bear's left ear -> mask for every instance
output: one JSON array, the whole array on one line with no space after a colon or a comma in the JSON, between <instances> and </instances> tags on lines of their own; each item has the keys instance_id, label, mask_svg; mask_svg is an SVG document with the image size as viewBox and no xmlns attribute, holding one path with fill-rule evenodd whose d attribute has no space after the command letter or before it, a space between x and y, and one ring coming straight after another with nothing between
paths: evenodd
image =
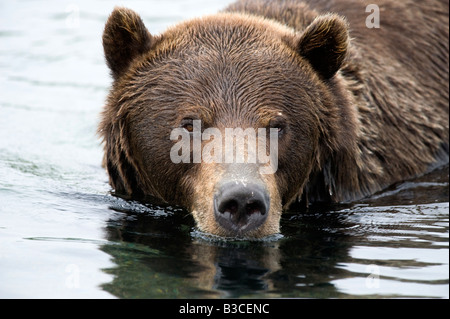
<instances>
[{"instance_id":1,"label":"bear's left ear","mask_svg":"<svg viewBox=\"0 0 450 319\"><path fill-rule=\"evenodd\" d=\"M154 41L152 36L147 29L139 15L133 11L129 9L121 7L116 7L110 16L105 26L103 37L103 45L106 61L115 79L119 78L127 69L134 58L150 50Z\"/></svg>"},{"instance_id":2,"label":"bear's left ear","mask_svg":"<svg viewBox=\"0 0 450 319\"><path fill-rule=\"evenodd\" d=\"M336 72L340 69L347 54L347 50L349 41L348 26L347 22L342 18L335 14L327 14L318 17L300 34L295 43L297 52L308 61L323 79L327 80L334 76Z\"/></svg>"}]
</instances>

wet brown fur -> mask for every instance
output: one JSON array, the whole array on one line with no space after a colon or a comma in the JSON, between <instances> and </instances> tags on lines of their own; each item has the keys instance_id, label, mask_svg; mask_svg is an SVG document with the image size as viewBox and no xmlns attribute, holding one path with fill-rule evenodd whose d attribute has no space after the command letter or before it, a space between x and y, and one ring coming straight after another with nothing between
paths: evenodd
<instances>
[{"instance_id":1,"label":"wet brown fur","mask_svg":"<svg viewBox=\"0 0 450 319\"><path fill-rule=\"evenodd\" d=\"M221 179L222 165L188 164L178 165L170 162L169 151L174 142L169 140L170 132L186 117L201 119L204 127L268 127L280 112L288 127L279 144L279 168L276 174L262 177L269 191L272 204L268 221L249 236L258 237L278 232L281 210L298 198L308 201L349 201L368 196L396 182L416 176L448 161L448 1L377 1L381 11L381 28L369 30L365 25L365 1L291 1L248 0L235 3L222 13L181 23L156 36L150 34L137 14L125 8L116 8L107 21L103 38L106 59L114 80L106 105L99 131L105 142L105 165L110 177L110 183L117 193L135 198L155 197L167 202L185 206L192 212L200 229L221 236L228 234L216 224L211 211L215 184Z\"/></svg>"}]
</instances>

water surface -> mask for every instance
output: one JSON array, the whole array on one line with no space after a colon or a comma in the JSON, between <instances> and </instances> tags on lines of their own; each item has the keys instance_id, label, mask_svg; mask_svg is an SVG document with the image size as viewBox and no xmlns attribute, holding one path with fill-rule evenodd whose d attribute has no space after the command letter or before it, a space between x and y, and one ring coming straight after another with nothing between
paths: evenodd
<instances>
[{"instance_id":1,"label":"water surface","mask_svg":"<svg viewBox=\"0 0 450 319\"><path fill-rule=\"evenodd\" d=\"M0 298L244 298L248 297L379 298L404 297L449 298L449 201L448 166L424 177L396 185L368 200L346 205L311 208L307 211L292 209L282 219L282 234L269 240L257 242L242 241L226 242L214 240L196 231L192 217L182 209L127 201L111 196L106 174L101 167L102 149L95 132L101 110L111 81L103 58L101 36L105 22L116 1L16 1L0 2ZM140 13L151 33L158 33L174 23L188 18L218 11L231 1L155 1L130 1L125 4Z\"/></svg>"}]
</instances>

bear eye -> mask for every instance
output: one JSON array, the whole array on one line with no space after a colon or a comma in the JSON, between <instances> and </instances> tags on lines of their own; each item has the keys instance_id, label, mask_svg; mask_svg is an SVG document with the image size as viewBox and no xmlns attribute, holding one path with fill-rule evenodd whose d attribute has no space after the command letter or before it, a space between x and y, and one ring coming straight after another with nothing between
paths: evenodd
<instances>
[{"instance_id":1,"label":"bear eye","mask_svg":"<svg viewBox=\"0 0 450 319\"><path fill-rule=\"evenodd\" d=\"M182 127L184 128L189 132L193 132L193 125L191 124L186 124Z\"/></svg>"},{"instance_id":2,"label":"bear eye","mask_svg":"<svg viewBox=\"0 0 450 319\"><path fill-rule=\"evenodd\" d=\"M285 119L281 117L276 117L278 118L271 119L269 123L269 128L273 128L278 130L279 137L285 133L287 125Z\"/></svg>"},{"instance_id":3,"label":"bear eye","mask_svg":"<svg viewBox=\"0 0 450 319\"><path fill-rule=\"evenodd\" d=\"M274 127L278 130L278 133L282 133L284 129L284 128L280 126L276 126L278 127Z\"/></svg>"},{"instance_id":4,"label":"bear eye","mask_svg":"<svg viewBox=\"0 0 450 319\"><path fill-rule=\"evenodd\" d=\"M190 133L192 133L194 129L193 123L193 119L191 118L187 118L183 119L180 126L186 130Z\"/></svg>"}]
</instances>

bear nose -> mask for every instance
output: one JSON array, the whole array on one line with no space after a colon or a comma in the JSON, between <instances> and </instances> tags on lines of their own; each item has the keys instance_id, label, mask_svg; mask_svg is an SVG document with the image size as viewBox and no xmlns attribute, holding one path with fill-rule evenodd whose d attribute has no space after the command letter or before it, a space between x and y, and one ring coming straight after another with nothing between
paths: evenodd
<instances>
[{"instance_id":1,"label":"bear nose","mask_svg":"<svg viewBox=\"0 0 450 319\"><path fill-rule=\"evenodd\" d=\"M270 198L267 191L260 185L251 183L247 184L236 182L227 182L220 187L214 199L215 217L220 226L232 233L239 236L244 234L249 231L257 228L263 224L267 218L270 204Z\"/></svg>"}]
</instances>

